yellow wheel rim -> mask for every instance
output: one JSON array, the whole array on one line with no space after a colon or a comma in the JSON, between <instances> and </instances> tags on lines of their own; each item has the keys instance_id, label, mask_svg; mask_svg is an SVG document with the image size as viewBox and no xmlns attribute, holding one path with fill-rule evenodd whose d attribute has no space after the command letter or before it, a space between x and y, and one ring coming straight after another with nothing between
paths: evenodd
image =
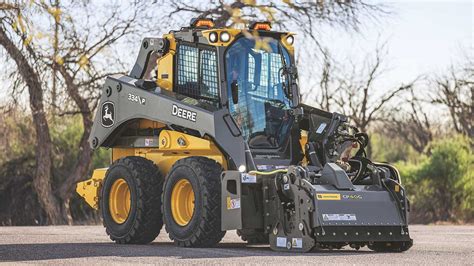
<instances>
[{"instance_id":1,"label":"yellow wheel rim","mask_svg":"<svg viewBox=\"0 0 474 266\"><path fill-rule=\"evenodd\" d=\"M190 221L193 215L194 211L194 202L195 198L193 189L191 183L186 179L180 179L174 186L172 190L171 199L171 207L172 215L174 220L178 225L183 226L187 225Z\"/></svg>"},{"instance_id":2,"label":"yellow wheel rim","mask_svg":"<svg viewBox=\"0 0 474 266\"><path fill-rule=\"evenodd\" d=\"M109 209L113 220L118 224L124 223L127 219L130 212L131 201L130 196L130 191L129 187L127 183L124 179L120 178L115 181L112 186L109 197Z\"/></svg>"}]
</instances>

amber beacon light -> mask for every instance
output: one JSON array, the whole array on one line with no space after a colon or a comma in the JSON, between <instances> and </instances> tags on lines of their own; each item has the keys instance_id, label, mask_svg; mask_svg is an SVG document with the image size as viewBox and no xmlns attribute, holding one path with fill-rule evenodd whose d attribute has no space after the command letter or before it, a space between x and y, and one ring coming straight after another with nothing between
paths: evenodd
<instances>
[{"instance_id":1,"label":"amber beacon light","mask_svg":"<svg viewBox=\"0 0 474 266\"><path fill-rule=\"evenodd\" d=\"M252 30L259 30L270 31L271 29L271 24L268 22L255 22L251 24L249 28Z\"/></svg>"},{"instance_id":2,"label":"amber beacon light","mask_svg":"<svg viewBox=\"0 0 474 266\"><path fill-rule=\"evenodd\" d=\"M215 25L212 19L199 19L195 18L191 20L191 27L194 28L213 28Z\"/></svg>"}]
</instances>

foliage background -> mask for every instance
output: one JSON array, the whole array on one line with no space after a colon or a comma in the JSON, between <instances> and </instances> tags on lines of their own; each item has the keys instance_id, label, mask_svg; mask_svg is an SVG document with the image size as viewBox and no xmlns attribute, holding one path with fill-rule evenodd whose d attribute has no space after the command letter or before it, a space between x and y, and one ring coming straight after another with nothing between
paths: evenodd
<instances>
[{"instance_id":1,"label":"foliage background","mask_svg":"<svg viewBox=\"0 0 474 266\"><path fill-rule=\"evenodd\" d=\"M124 73L131 68L123 59L132 57L142 36L156 35L186 25L191 17L200 16L213 17L218 25L236 26L258 20L271 20L276 30L296 31L298 38L296 54L301 74L300 82L305 103L330 111L336 111L348 115L352 123L371 134L369 153L373 160L394 163L399 169L411 203L411 223L432 223L441 222L470 223L474 221L474 157L473 153L474 85L474 62L470 49L462 54L459 63L446 66L442 73L430 73L380 90L379 84L386 76L387 49L383 41L359 63L333 58L330 45L321 42L320 26L328 29L343 28L350 34L360 34L364 27L369 27L386 18L396 16L388 5L372 1L355 0L351 1L215 1L205 2L183 1L137 1L130 2L73 1L56 1L13 1L0 4L0 57L3 71L0 75L4 85L1 93L6 96L2 103L0 121L0 225L31 225L100 223L100 215L87 206L75 193L70 193L74 182L88 178L93 168L106 167L110 162L110 152L105 149L90 151L84 140L88 135L104 76L115 73ZM29 75L24 73L37 74L37 83L27 82ZM48 204L43 195L51 196L55 204ZM37 131L38 126L47 124L49 129ZM41 162L52 163L45 172ZM37 113L44 115L44 121L38 120ZM44 159L40 154L50 154ZM313 67L305 67L311 62Z\"/></svg>"}]
</instances>

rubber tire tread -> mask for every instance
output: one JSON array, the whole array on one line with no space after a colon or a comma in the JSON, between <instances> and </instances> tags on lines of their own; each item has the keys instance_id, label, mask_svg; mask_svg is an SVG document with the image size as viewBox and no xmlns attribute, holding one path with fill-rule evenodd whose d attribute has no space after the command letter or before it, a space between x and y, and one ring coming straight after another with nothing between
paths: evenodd
<instances>
[{"instance_id":1,"label":"rubber tire tread","mask_svg":"<svg viewBox=\"0 0 474 266\"><path fill-rule=\"evenodd\" d=\"M133 224L125 236L118 237L111 233L104 219L104 227L106 227L106 231L110 238L112 240L119 244L147 244L151 242L158 236L163 224L161 206L161 195L163 183L163 177L157 166L151 161L145 158L137 156L127 156L116 161L110 166L108 172L113 167L123 166L128 169L132 176L137 182L137 212L134 219ZM108 213L103 213L103 215L111 215ZM106 208L100 208L103 210Z\"/></svg>"},{"instance_id":2,"label":"rubber tire tread","mask_svg":"<svg viewBox=\"0 0 474 266\"><path fill-rule=\"evenodd\" d=\"M179 167L190 167L194 172L198 182L203 190L199 192L203 197L204 202L203 206L204 208L201 212L201 219L192 234L185 239L178 239L173 231L181 229L174 221L171 213L166 212L166 206L171 199L165 199L166 192L162 193L163 210L165 227L170 239L177 245L183 247L213 247L222 240L226 232L221 230L221 174L223 170L221 165L215 161L206 157L194 156L178 160L173 166L168 175L163 189L167 189L167 184L171 181L169 177L173 170ZM193 216L192 220L197 218ZM170 190L173 188L170 186Z\"/></svg>"}]
</instances>

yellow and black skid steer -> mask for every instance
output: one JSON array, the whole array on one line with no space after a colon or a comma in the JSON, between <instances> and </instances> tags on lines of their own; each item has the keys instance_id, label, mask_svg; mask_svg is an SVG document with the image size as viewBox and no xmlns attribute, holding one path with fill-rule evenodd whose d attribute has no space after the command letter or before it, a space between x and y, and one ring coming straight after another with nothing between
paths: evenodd
<instances>
[{"instance_id":1,"label":"yellow and black skid steer","mask_svg":"<svg viewBox=\"0 0 474 266\"><path fill-rule=\"evenodd\" d=\"M154 240L164 224L169 237L178 245L185 247L210 247L218 243L228 230L235 230L247 243L268 243L273 250L282 251L307 252L314 248L331 249L347 246L356 249L366 246L375 251L407 251L413 243L408 230L409 203L397 169L388 164L376 163L367 158L365 151L369 138L367 134L350 125L347 117L341 114L327 112L301 103L293 47L295 37L293 33L272 31L269 22L254 22L246 29L216 28L211 19L193 19L189 26L168 33L161 38L146 38L142 41L136 62L129 74L107 76L90 137L90 144L95 149L102 147L111 149L111 164L108 168L95 170L91 178L77 184L77 191L91 207L101 210L106 231L114 242L124 244L145 244Z\"/></svg>"}]
</instances>

